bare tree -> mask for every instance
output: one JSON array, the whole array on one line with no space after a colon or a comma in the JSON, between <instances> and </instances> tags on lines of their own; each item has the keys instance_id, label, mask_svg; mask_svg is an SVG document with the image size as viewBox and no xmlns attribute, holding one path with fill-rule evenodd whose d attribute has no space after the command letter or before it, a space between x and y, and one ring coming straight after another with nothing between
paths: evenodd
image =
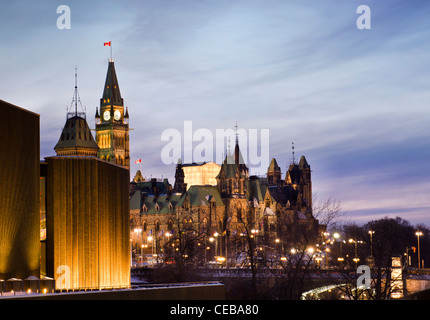
<instances>
[{"instance_id":1,"label":"bare tree","mask_svg":"<svg viewBox=\"0 0 430 320\"><path fill-rule=\"evenodd\" d=\"M169 237L168 241L164 243L164 259L166 263L164 264L160 273L160 277L163 277L163 281L169 280L179 282L190 280L194 280L194 276L192 273L195 265L199 263L202 253L206 248L200 244L202 244L206 236L205 230L200 230L198 223L194 222L193 224L190 219L191 213L179 210L176 214L173 220L173 228L172 233Z\"/></svg>"},{"instance_id":2,"label":"bare tree","mask_svg":"<svg viewBox=\"0 0 430 320\"><path fill-rule=\"evenodd\" d=\"M323 199L319 198L317 194L314 193L312 201L313 206L312 211L313 209L313 216L319 220L320 224L327 225L328 229L330 225L337 223L346 213L342 208L342 204L339 200L333 199L330 197Z\"/></svg>"},{"instance_id":3,"label":"bare tree","mask_svg":"<svg viewBox=\"0 0 430 320\"><path fill-rule=\"evenodd\" d=\"M232 243L235 248L236 258L239 256L244 256L244 263L250 268L252 277L251 286L252 284L252 294L255 298L257 295L257 275L258 269L261 265L261 256L257 247L257 234L253 232L255 225L253 202L250 201L243 214L238 214L238 229L233 236Z\"/></svg>"}]
</instances>

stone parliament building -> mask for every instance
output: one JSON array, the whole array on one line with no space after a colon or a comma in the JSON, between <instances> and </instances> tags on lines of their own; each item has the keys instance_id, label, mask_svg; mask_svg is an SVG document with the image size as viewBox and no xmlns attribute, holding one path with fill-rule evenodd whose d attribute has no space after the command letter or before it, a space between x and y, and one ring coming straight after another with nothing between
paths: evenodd
<instances>
[{"instance_id":1,"label":"stone parliament building","mask_svg":"<svg viewBox=\"0 0 430 320\"><path fill-rule=\"evenodd\" d=\"M207 239L213 240L213 235L222 237L223 249L218 248L218 255L222 255L222 250L230 252L227 259L234 259L232 250L227 250L227 246L240 236L252 232L257 237L260 244L273 245L277 240L291 246L301 243L312 244L317 242L325 227L314 218L312 212L312 192L311 169L305 157L301 157L297 164L294 159L283 178L281 174L281 170L275 159L272 159L265 178L250 176L247 165L243 162L237 138L234 153L227 156L214 176L215 184L197 185L187 185L187 168L192 167L200 167L206 164L183 164L179 161L176 167L174 186L170 185L167 179L145 181L139 170L130 185L130 211L131 237L135 245L134 249L136 260L140 260L140 253L146 252L159 254L171 238L177 237L182 232L201 235L198 240L205 243Z\"/></svg>"}]
</instances>

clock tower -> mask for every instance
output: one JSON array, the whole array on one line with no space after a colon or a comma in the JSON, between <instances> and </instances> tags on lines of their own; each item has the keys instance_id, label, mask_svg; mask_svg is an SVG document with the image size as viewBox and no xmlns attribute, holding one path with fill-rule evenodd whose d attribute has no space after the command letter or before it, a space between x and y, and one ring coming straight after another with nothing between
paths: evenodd
<instances>
[{"instance_id":1,"label":"clock tower","mask_svg":"<svg viewBox=\"0 0 430 320\"><path fill-rule=\"evenodd\" d=\"M99 149L97 156L101 159L106 161L111 162L130 169L129 133L129 117L127 108L124 109L124 102L121 96L113 60L111 59L109 62L107 74L102 97L100 100L100 113L98 107L96 110L95 120L96 126L96 139Z\"/></svg>"}]
</instances>

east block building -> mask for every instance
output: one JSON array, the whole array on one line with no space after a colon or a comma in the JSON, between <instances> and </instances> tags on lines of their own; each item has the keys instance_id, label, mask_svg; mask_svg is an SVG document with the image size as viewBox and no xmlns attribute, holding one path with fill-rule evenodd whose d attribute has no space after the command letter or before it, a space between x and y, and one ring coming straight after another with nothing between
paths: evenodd
<instances>
[{"instance_id":1,"label":"east block building","mask_svg":"<svg viewBox=\"0 0 430 320\"><path fill-rule=\"evenodd\" d=\"M286 244L306 243L311 244L315 243L324 228L312 215L312 196L311 169L305 157L301 157L298 163L294 161L289 167L283 179L281 175L281 171L275 159L272 159L265 178L249 175L248 167L243 161L237 140L234 153L227 156L214 177L216 185L188 185L185 181L184 164L177 163L174 187L170 185L167 180L161 181L154 179L150 181L132 181L130 191L130 211L132 238L135 244L136 253L141 252L139 246L146 246L148 237L155 241L152 245L161 250L169 238L184 232L203 235L202 240L220 234L227 245L236 238L247 233L254 232L262 243L271 244L277 239Z\"/></svg>"}]
</instances>

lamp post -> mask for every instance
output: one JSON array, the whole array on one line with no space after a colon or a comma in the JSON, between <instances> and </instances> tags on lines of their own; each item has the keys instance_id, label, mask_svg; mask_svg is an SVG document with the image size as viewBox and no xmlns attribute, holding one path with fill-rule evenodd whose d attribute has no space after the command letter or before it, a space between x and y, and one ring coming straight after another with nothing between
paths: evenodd
<instances>
[{"instance_id":1,"label":"lamp post","mask_svg":"<svg viewBox=\"0 0 430 320\"><path fill-rule=\"evenodd\" d=\"M154 262L154 245L153 240L154 242L154 237L150 236L148 236L147 239L147 241L151 243L152 258L151 263L153 266Z\"/></svg>"},{"instance_id":2,"label":"lamp post","mask_svg":"<svg viewBox=\"0 0 430 320\"><path fill-rule=\"evenodd\" d=\"M420 252L420 244L419 240L420 236L423 236L423 233L422 232L418 230L415 234L417 236L418 244L418 268L421 269L421 265Z\"/></svg>"},{"instance_id":3,"label":"lamp post","mask_svg":"<svg viewBox=\"0 0 430 320\"><path fill-rule=\"evenodd\" d=\"M135 227L134 232L139 235L140 234L142 238L141 244L143 244L143 229L139 227L140 228L136 228ZM138 256L138 240L136 240L136 260L139 258L137 258ZM141 249L141 262L142 264L143 256L142 247Z\"/></svg>"},{"instance_id":4,"label":"lamp post","mask_svg":"<svg viewBox=\"0 0 430 320\"><path fill-rule=\"evenodd\" d=\"M357 265L359 260L358 256L358 252L357 247L358 243L363 243L362 241L358 241L351 238L350 240L349 238L349 243L354 243L355 245L355 258L354 256L353 260Z\"/></svg>"},{"instance_id":5,"label":"lamp post","mask_svg":"<svg viewBox=\"0 0 430 320\"><path fill-rule=\"evenodd\" d=\"M214 233L215 241L215 258L218 254L218 236L219 236L218 232L216 232ZM221 256L221 253L220 254Z\"/></svg>"},{"instance_id":6,"label":"lamp post","mask_svg":"<svg viewBox=\"0 0 430 320\"><path fill-rule=\"evenodd\" d=\"M376 232L372 230L369 230L368 233L370 234L371 248L371 255L373 258L373 234Z\"/></svg>"},{"instance_id":7,"label":"lamp post","mask_svg":"<svg viewBox=\"0 0 430 320\"><path fill-rule=\"evenodd\" d=\"M344 259L342 255L342 244L341 235L337 232L336 231L333 235L333 236L335 240L335 241L339 241L340 253L340 255L337 260L341 263L340 264L341 268L344 260Z\"/></svg>"}]
</instances>

